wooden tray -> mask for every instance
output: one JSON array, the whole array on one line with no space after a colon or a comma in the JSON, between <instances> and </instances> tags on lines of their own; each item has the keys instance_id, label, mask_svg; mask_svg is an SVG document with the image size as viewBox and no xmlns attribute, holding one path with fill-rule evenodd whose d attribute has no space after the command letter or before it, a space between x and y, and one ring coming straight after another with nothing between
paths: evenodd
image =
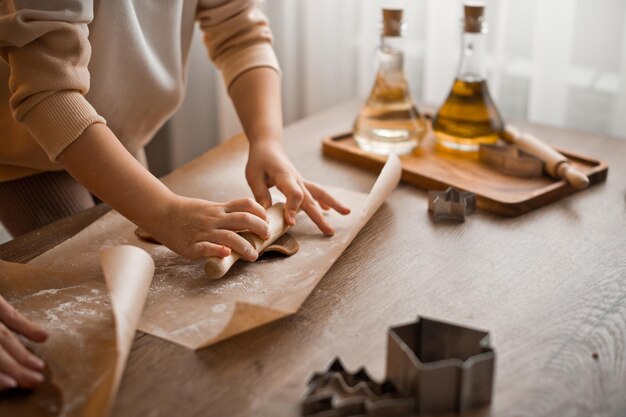
<instances>
[{"instance_id":1,"label":"wooden tray","mask_svg":"<svg viewBox=\"0 0 626 417\"><path fill-rule=\"evenodd\" d=\"M435 151L435 137L430 133L421 145L413 154L401 156L403 169L402 180L426 190L435 190L444 189L450 186L475 193L478 207L486 211L503 216L517 216L555 201L578 191L562 180L556 180L545 175L539 178L520 178L504 175L475 160L468 159ZM361 167L378 173L387 157L361 150L350 133L326 138L323 142L323 155ZM572 161L573 165L589 176L590 185L605 181L608 173L608 164L562 149L556 148Z\"/></svg>"}]
</instances>

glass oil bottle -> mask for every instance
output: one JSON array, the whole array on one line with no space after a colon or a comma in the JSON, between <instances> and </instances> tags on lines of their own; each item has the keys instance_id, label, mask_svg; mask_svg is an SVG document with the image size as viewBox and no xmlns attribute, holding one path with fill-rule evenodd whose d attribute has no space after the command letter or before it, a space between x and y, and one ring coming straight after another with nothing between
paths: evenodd
<instances>
[{"instance_id":1,"label":"glass oil bottle","mask_svg":"<svg viewBox=\"0 0 626 417\"><path fill-rule=\"evenodd\" d=\"M486 72L484 67L485 35L487 31L487 24L484 17L485 7L483 2L468 2L464 4L463 32L462 39L462 53L458 71L452 89L443 105L439 109L433 121L433 128L437 141L437 148L446 151L471 157L476 157L480 144L496 143L503 128L503 121L489 92L486 79Z\"/></svg>"},{"instance_id":2,"label":"glass oil bottle","mask_svg":"<svg viewBox=\"0 0 626 417\"><path fill-rule=\"evenodd\" d=\"M381 154L388 154L392 153L403 154L412 152L420 143L427 132L427 126L417 109L411 98L403 67L404 55L402 49L402 39L406 26L402 21L403 9L383 9L383 22L381 26L381 43L377 49L378 69L371 93L354 124L354 136L361 149Z\"/></svg>"}]
</instances>

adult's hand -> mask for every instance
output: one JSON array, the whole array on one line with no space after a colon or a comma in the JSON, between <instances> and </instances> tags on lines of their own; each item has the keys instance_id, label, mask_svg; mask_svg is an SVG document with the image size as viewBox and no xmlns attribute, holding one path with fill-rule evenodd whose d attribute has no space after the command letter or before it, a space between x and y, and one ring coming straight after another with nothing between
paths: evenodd
<instances>
[{"instance_id":1,"label":"adult's hand","mask_svg":"<svg viewBox=\"0 0 626 417\"><path fill-rule=\"evenodd\" d=\"M47 339L48 333L38 325L27 319L7 302L4 298L0 295L0 391L17 387L32 388L44 381L43 371L45 366L44 362L25 347L17 337L16 333L36 342L42 342Z\"/></svg>"}]
</instances>

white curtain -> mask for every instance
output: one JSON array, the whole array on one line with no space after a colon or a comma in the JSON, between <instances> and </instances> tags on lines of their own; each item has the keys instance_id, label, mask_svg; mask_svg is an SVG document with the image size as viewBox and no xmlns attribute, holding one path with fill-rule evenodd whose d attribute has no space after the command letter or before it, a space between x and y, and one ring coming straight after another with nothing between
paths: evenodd
<instances>
[{"instance_id":1,"label":"white curtain","mask_svg":"<svg viewBox=\"0 0 626 417\"><path fill-rule=\"evenodd\" d=\"M490 30L488 35L488 68L490 89L504 117L509 120L522 118L555 126L570 127L622 137L626 137L626 0L487 0L487 11ZM355 97L364 99L370 91L374 73L374 51L377 41L381 6L390 1L360 0L266 0L263 7L270 19L275 38L275 46L283 71L283 95L285 122L289 123ZM415 101L439 105L450 89L459 55L461 0L395 0L392 5L405 7L408 27L406 55L406 71ZM192 51L189 87L186 102L170 124L172 166L176 166L240 130L235 114L218 76L210 65L198 33Z\"/></svg>"}]
</instances>

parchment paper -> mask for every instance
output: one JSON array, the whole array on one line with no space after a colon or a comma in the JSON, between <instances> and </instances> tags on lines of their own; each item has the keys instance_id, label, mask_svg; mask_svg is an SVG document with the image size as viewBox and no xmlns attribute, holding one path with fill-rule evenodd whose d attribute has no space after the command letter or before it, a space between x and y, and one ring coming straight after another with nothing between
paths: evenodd
<instances>
[{"instance_id":1,"label":"parchment paper","mask_svg":"<svg viewBox=\"0 0 626 417\"><path fill-rule=\"evenodd\" d=\"M254 263L238 262L221 280L211 281L204 276L203 261L190 261L180 257L165 247L142 241L134 233L135 226L116 212L110 212L75 236L32 261L33 264L73 268L98 281L100 273L92 255L104 247L126 243L141 247L150 253L156 264L155 276L139 326L140 330L192 349L198 349L288 315L295 313L319 281L397 185L401 174L401 166L397 157L391 156L369 195L339 188L329 189L333 194L353 210L349 216L341 216L334 212L327 213L336 231L335 237L324 237L303 213L298 214L297 224L290 232L300 243L300 252L289 258L261 260ZM164 183L178 194L216 201L222 201L251 196L244 175L247 152L246 138L238 137L211 151L177 170L164 179Z\"/></svg>"},{"instance_id":2,"label":"parchment paper","mask_svg":"<svg viewBox=\"0 0 626 417\"><path fill-rule=\"evenodd\" d=\"M30 319L44 326L50 333L49 339L42 344L27 343L28 347L45 360L47 366L45 383L32 391L16 391L4 393L0 402L0 416L104 416L108 414L118 389L140 315L154 271L154 262L144 250L129 246L118 246L105 249L101 255L101 263L106 283L96 282L70 268L58 270L36 266L11 263L0 261L0 293L16 308Z\"/></svg>"}]
</instances>

